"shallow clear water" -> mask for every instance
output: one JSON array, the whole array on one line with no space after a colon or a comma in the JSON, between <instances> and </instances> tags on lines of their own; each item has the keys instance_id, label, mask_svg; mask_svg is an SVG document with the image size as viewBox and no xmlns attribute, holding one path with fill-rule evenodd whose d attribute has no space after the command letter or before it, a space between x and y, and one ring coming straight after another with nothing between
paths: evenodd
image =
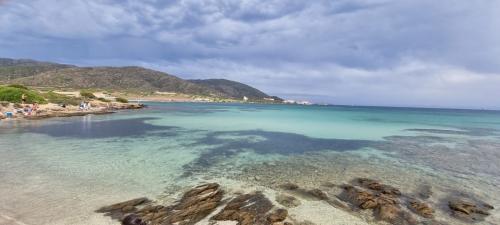
<instances>
[{"instance_id":1,"label":"shallow clear water","mask_svg":"<svg viewBox=\"0 0 500 225\"><path fill-rule=\"evenodd\" d=\"M0 121L0 224L41 224L115 224L92 211L100 206L134 197L147 196L166 202L184 189L203 181L217 181L238 190L252 185L271 190L281 182L292 181L312 188L325 182L342 183L358 177L376 178L410 193L422 184L430 184L435 188L436 196L431 200L439 205L442 198L453 192L466 193L498 206L500 201L500 112L486 111L366 107L224 104L162 103L149 103L149 109L98 116L91 116L35 121ZM497 208L484 224L499 224L500 218ZM448 217L444 211L438 216L451 223L461 223Z\"/></svg>"}]
</instances>

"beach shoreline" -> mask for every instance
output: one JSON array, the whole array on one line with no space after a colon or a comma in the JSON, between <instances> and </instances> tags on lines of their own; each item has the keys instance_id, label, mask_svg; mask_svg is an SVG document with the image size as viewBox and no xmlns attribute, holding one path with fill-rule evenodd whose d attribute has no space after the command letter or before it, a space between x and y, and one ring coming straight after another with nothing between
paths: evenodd
<instances>
[{"instance_id":1,"label":"beach shoreline","mask_svg":"<svg viewBox=\"0 0 500 225\"><path fill-rule=\"evenodd\" d=\"M28 113L23 112L23 108L27 107L32 104L26 104L22 107L16 108L11 104L7 107L2 107L0 110L0 121L17 120L38 120L51 118L70 117L82 116L91 115L102 115L115 113L116 111L127 110L133 110L145 108L145 104L135 103L110 103L105 105L103 104L94 104L97 106L89 109L82 109L75 106L62 106L54 104L50 104L38 105L39 109L35 112L36 111ZM7 116L9 112L12 115Z\"/></svg>"}]
</instances>

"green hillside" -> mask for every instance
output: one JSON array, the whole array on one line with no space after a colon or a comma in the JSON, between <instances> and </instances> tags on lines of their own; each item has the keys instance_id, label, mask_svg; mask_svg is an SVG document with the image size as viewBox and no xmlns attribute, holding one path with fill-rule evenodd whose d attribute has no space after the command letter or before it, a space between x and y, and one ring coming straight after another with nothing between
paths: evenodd
<instances>
[{"instance_id":1,"label":"green hillside","mask_svg":"<svg viewBox=\"0 0 500 225\"><path fill-rule=\"evenodd\" d=\"M0 83L7 84L20 84L33 87L62 88L75 89L98 89L116 91L129 91L145 93L164 92L171 92L192 95L210 96L220 98L242 99L244 95L251 100L262 100L269 97L268 95L259 90L244 84L233 81L221 79L195 80L185 80L169 74L153 70L140 67L80 67L47 62L43 62L21 59L22 60L0 58Z\"/></svg>"}]
</instances>

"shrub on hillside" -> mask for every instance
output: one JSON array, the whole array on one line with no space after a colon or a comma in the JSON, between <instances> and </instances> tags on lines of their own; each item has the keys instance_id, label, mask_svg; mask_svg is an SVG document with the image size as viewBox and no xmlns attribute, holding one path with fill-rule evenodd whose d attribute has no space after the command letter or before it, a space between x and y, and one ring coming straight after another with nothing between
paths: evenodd
<instances>
[{"instance_id":1,"label":"shrub on hillside","mask_svg":"<svg viewBox=\"0 0 500 225\"><path fill-rule=\"evenodd\" d=\"M118 97L116 99L117 102L124 103L128 103L128 100L124 98Z\"/></svg>"},{"instance_id":2,"label":"shrub on hillside","mask_svg":"<svg viewBox=\"0 0 500 225\"><path fill-rule=\"evenodd\" d=\"M15 103L21 103L22 101L22 95L24 94L26 98L26 103L32 104L33 103L45 104L47 102L44 97L37 92L32 90L28 90L20 88L12 87L0 87L0 101L5 101Z\"/></svg>"},{"instance_id":3,"label":"shrub on hillside","mask_svg":"<svg viewBox=\"0 0 500 225\"><path fill-rule=\"evenodd\" d=\"M110 100L106 99L101 97L101 98L96 99L103 102L110 102Z\"/></svg>"},{"instance_id":4,"label":"shrub on hillside","mask_svg":"<svg viewBox=\"0 0 500 225\"><path fill-rule=\"evenodd\" d=\"M47 102L58 104L74 105L78 105L79 104L81 100L80 98L72 97L65 95L56 93L52 91L50 91L46 93L41 94L49 101Z\"/></svg>"},{"instance_id":5,"label":"shrub on hillside","mask_svg":"<svg viewBox=\"0 0 500 225\"><path fill-rule=\"evenodd\" d=\"M12 87L22 89L27 90L29 89L25 86L20 84L11 84L6 87Z\"/></svg>"},{"instance_id":6,"label":"shrub on hillside","mask_svg":"<svg viewBox=\"0 0 500 225\"><path fill-rule=\"evenodd\" d=\"M80 93L81 97L86 98L95 99L96 97L92 92L88 91L85 91L84 90L80 91Z\"/></svg>"}]
</instances>

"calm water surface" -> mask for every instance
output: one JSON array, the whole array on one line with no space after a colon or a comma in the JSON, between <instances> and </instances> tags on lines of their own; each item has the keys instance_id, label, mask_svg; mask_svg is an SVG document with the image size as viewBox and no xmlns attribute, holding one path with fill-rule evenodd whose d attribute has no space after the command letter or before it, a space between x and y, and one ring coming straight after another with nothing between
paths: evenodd
<instances>
[{"instance_id":1,"label":"calm water surface","mask_svg":"<svg viewBox=\"0 0 500 225\"><path fill-rule=\"evenodd\" d=\"M433 186L436 194L431 200L437 205L450 193L468 194L500 207L500 112L487 111L367 107L215 104L171 103L149 103L149 109L99 116L91 116L23 122L9 121L0 122L0 224L12 224L12 218L26 224L103 224L102 216L92 212L99 206L134 197L147 196L167 201L181 190L203 181L215 181L241 188L251 185L272 189L281 182L292 181L304 186L317 186L324 182L343 183L357 177L377 178L410 194L423 184ZM500 224L499 212L496 208L484 224ZM459 223L438 212L439 216L451 223Z\"/></svg>"}]
</instances>

